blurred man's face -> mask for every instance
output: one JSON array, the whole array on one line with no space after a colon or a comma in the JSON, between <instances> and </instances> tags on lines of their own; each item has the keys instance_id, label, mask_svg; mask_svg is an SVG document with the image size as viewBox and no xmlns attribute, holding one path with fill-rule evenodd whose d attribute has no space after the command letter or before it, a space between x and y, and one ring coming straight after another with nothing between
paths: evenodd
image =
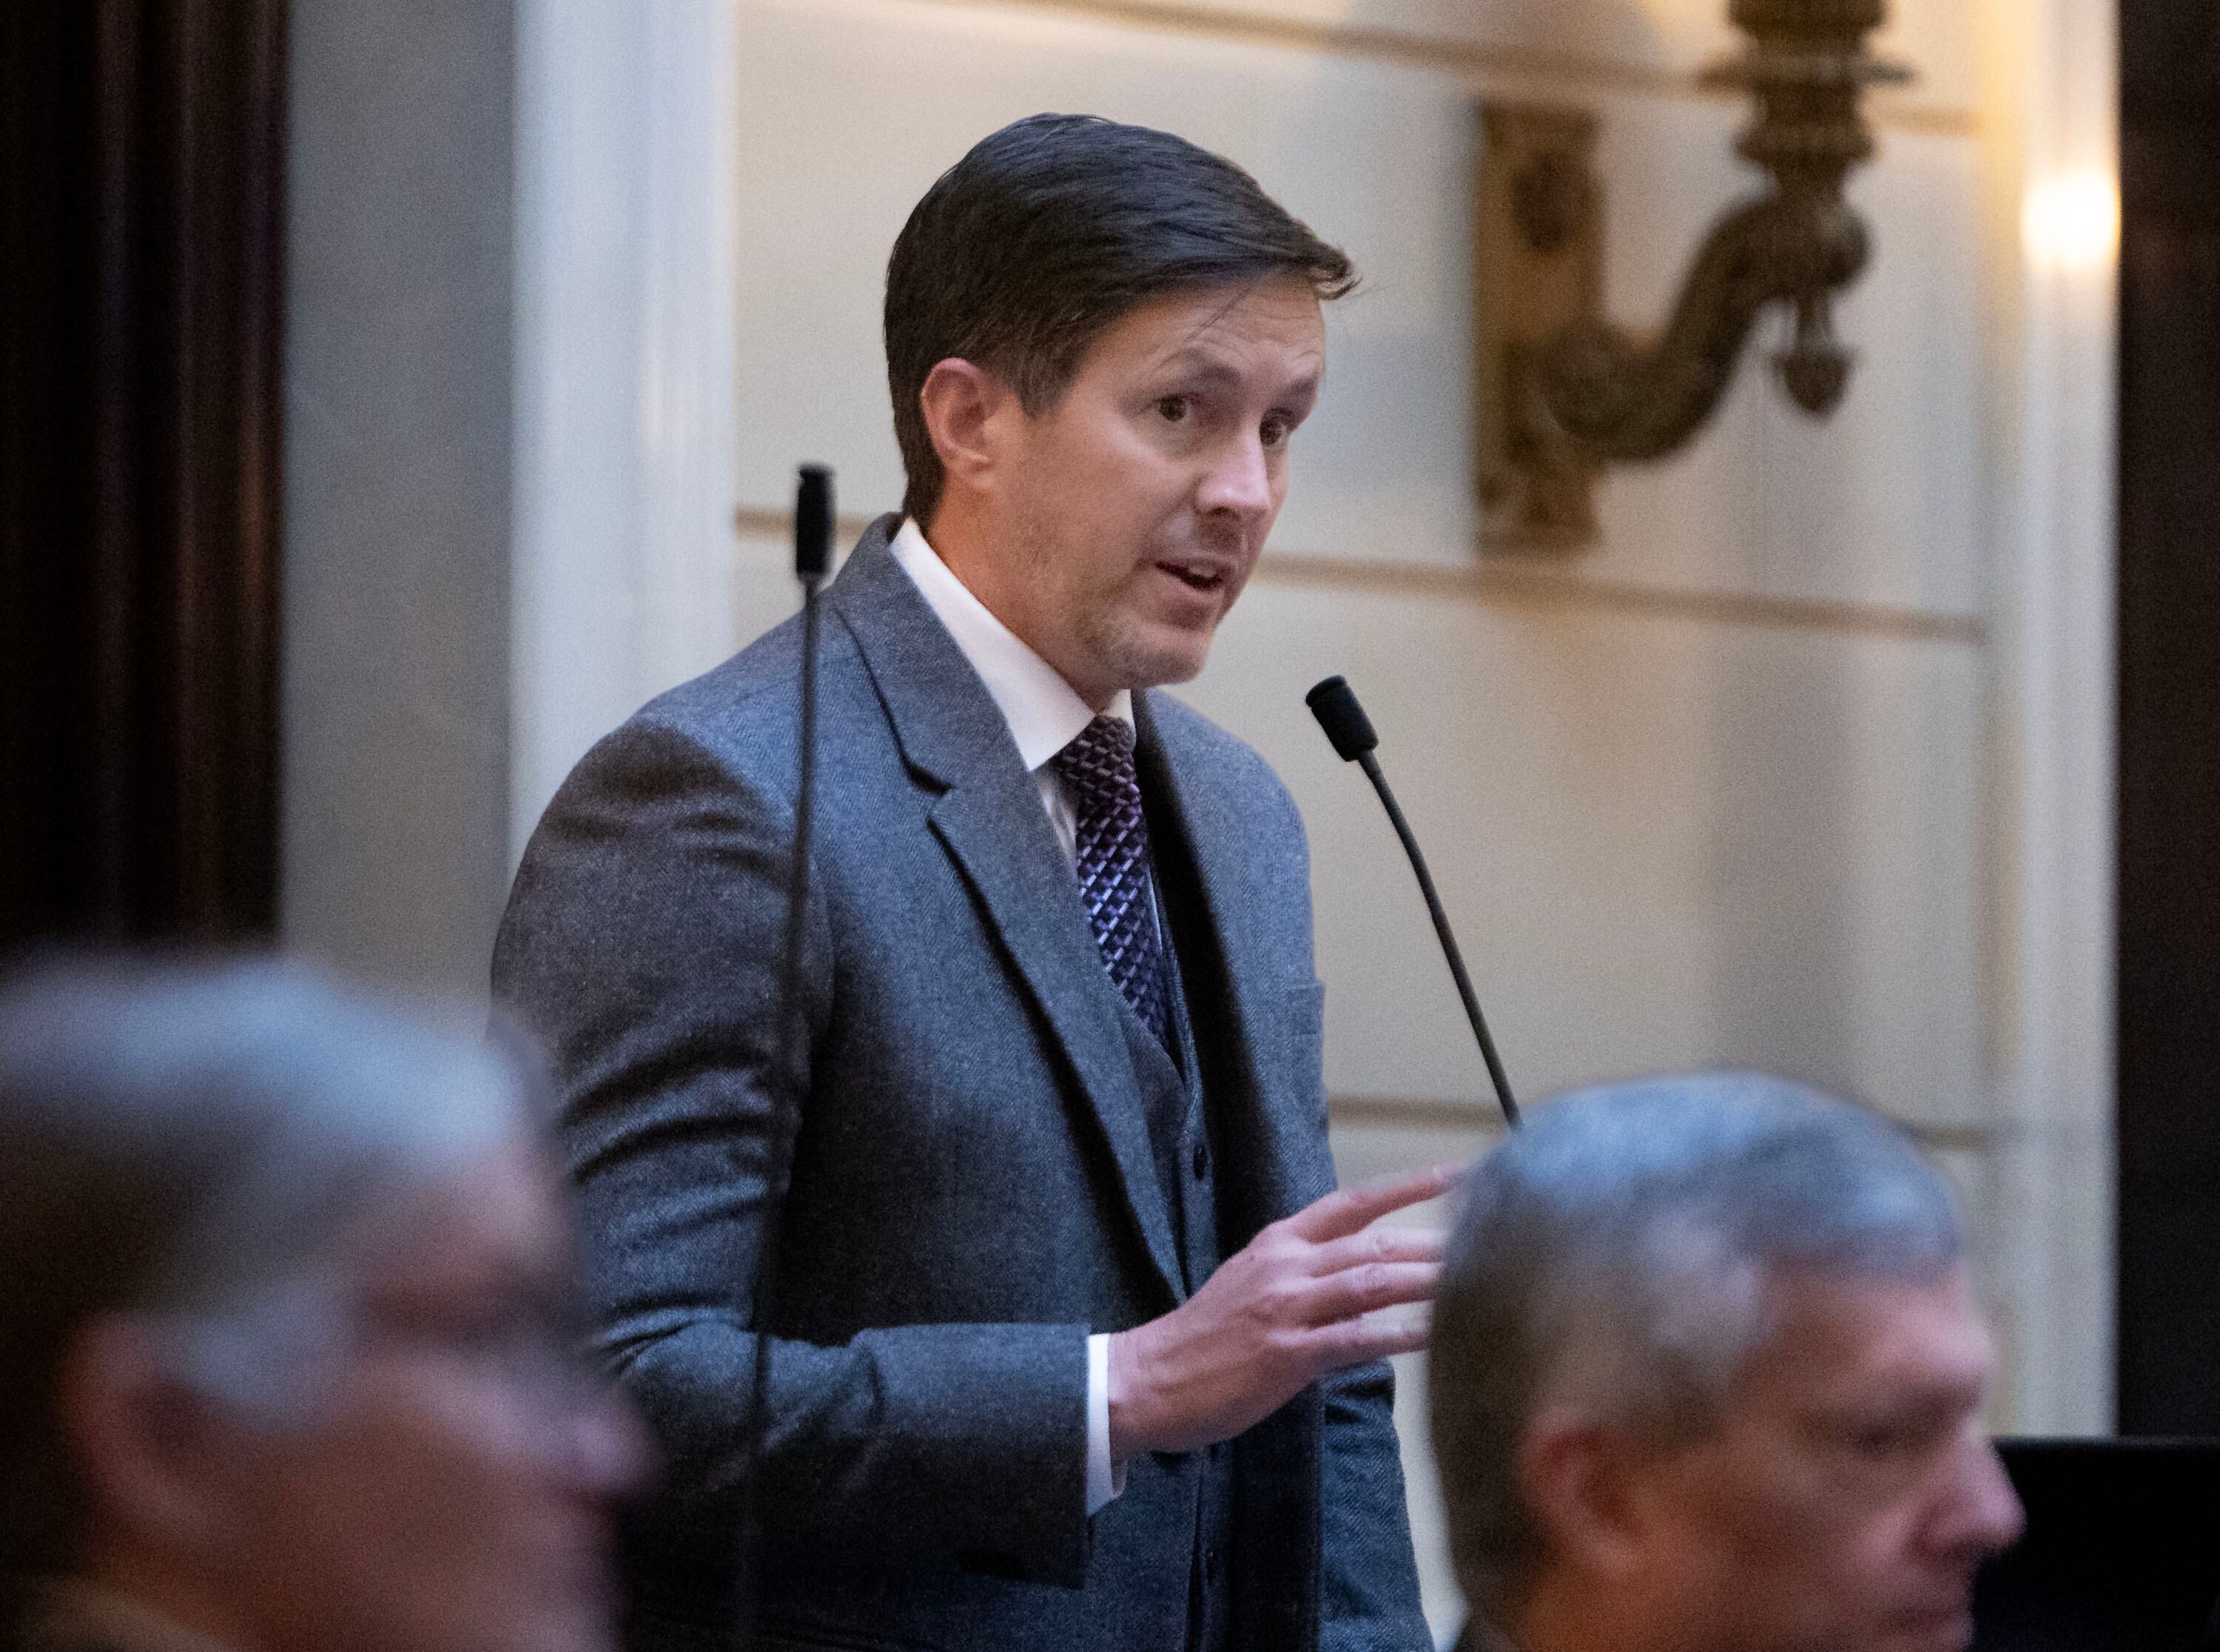
<instances>
[{"instance_id":1,"label":"blurred man's face","mask_svg":"<svg viewBox=\"0 0 2220 1652\"><path fill-rule=\"evenodd\" d=\"M1319 303L1303 282L1276 280L1159 299L1126 315L1091 346L1064 396L1038 417L1016 416L1001 495L1012 566L995 570L988 606L1098 708L1118 690L1188 680L1202 668L1213 633L1247 583L1286 494L1288 441L1312 408L1325 366Z\"/></svg>"},{"instance_id":2,"label":"blurred man's face","mask_svg":"<svg viewBox=\"0 0 2220 1652\"><path fill-rule=\"evenodd\" d=\"M527 1152L507 1153L389 1223L346 1281L359 1325L309 1419L295 1428L239 1430L228 1502L243 1529L228 1535L249 1618L271 1648L409 1648L414 1652L598 1652L614 1644L609 1518L613 1503L633 1490L645 1466L644 1438L628 1412L580 1369L564 1228L546 1173Z\"/></svg>"},{"instance_id":3,"label":"blurred man's face","mask_svg":"<svg viewBox=\"0 0 2220 1652\"><path fill-rule=\"evenodd\" d=\"M1776 1283L1774 1331L1736 1384L1725 1424L1710 1438L1658 1456L1637 1474L1632 1488L1644 1542L1642 1587L1688 1630L1668 1643L1715 1652L1956 1652L1971 1639L1970 1583L1978 1562L2017 1538L2022 1513L1980 1423L1992 1351L1963 1269L1924 1287L1798 1275Z\"/></svg>"}]
</instances>

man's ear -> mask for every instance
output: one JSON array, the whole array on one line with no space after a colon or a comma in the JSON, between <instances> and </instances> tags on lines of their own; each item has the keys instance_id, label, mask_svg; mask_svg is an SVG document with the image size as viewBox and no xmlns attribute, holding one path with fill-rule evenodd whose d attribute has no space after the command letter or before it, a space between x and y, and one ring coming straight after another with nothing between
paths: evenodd
<instances>
[{"instance_id":1,"label":"man's ear","mask_svg":"<svg viewBox=\"0 0 2220 1652\"><path fill-rule=\"evenodd\" d=\"M1539 1412L1531 1423L1518 1462L1524 1502L1543 1530L1549 1550L1587 1575L1603 1580L1629 1575L1642 1561L1643 1533L1637 1484L1643 1455L1638 1446L1620 1431L1567 1408L1550 1407Z\"/></svg>"},{"instance_id":2,"label":"man's ear","mask_svg":"<svg viewBox=\"0 0 2220 1652\"><path fill-rule=\"evenodd\" d=\"M59 1419L84 1490L95 1539L108 1534L185 1555L208 1555L221 1550L234 1510L228 1476L223 1471L236 1438L210 1402L177 1379L160 1356L160 1330L127 1315L97 1316L82 1329L62 1363L58 1398Z\"/></svg>"},{"instance_id":3,"label":"man's ear","mask_svg":"<svg viewBox=\"0 0 2220 1652\"><path fill-rule=\"evenodd\" d=\"M988 483L1004 452L1011 419L1023 415L1017 396L998 375L968 360L951 357L934 365L920 392L920 412L946 476L975 490Z\"/></svg>"}]
</instances>

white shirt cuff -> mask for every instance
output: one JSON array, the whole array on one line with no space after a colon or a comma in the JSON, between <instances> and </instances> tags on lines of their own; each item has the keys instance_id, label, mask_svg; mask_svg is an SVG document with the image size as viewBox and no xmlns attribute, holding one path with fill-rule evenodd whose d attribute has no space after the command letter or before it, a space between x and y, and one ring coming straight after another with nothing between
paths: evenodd
<instances>
[{"instance_id":1,"label":"white shirt cuff","mask_svg":"<svg viewBox=\"0 0 2220 1652\"><path fill-rule=\"evenodd\" d=\"M1108 1333L1096 1333L1088 1337L1088 1451L1086 1481L1086 1513L1091 1517L1123 1493L1126 1482L1126 1463L1113 1463L1110 1453L1108 1405Z\"/></svg>"}]
</instances>

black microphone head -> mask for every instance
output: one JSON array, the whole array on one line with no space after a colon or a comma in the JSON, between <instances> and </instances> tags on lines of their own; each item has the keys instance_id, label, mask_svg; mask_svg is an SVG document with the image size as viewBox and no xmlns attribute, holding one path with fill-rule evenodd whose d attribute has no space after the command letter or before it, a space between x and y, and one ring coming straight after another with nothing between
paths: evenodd
<instances>
[{"instance_id":1,"label":"black microphone head","mask_svg":"<svg viewBox=\"0 0 2220 1652\"><path fill-rule=\"evenodd\" d=\"M1338 754L1345 761L1352 761L1378 747L1378 736L1357 699L1344 677L1337 674L1324 680L1311 689L1305 699Z\"/></svg>"},{"instance_id":2,"label":"black microphone head","mask_svg":"<svg viewBox=\"0 0 2220 1652\"><path fill-rule=\"evenodd\" d=\"M805 464L800 467L795 520L796 576L803 579L821 579L830 572L832 540L834 523L832 472L822 464Z\"/></svg>"}]
</instances>

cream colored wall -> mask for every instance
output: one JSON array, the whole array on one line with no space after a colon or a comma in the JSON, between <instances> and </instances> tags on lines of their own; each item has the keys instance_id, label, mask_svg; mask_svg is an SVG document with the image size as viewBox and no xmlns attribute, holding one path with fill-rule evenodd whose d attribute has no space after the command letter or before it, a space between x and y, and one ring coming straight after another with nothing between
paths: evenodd
<instances>
[{"instance_id":1,"label":"cream colored wall","mask_svg":"<svg viewBox=\"0 0 2220 1652\"><path fill-rule=\"evenodd\" d=\"M2101 298L2028 271L2012 237L2019 190L2059 150L2048 122L2105 75L2080 0L1900 0L1882 44L1922 72L1883 109L1881 155L1852 185L1875 232L1876 260L1841 313L1859 363L1846 405L1825 425L1793 412L1752 359L1712 427L1681 456L1606 483L1602 545L1570 558L1510 560L1476 550L1469 452L1469 194L1478 95L1569 97L1603 115L1612 304L1629 321L1657 319L1706 221L1750 182L1728 150L1741 110L1695 91L1694 69L1731 45L1722 0L659 0L633 10L584 0L527 0L527 62L571 66L527 87L527 333L518 638L518 832L578 751L636 701L791 611L783 522L797 461L833 464L846 514L891 508L901 493L878 345L882 270L903 215L939 170L994 126L1038 109L1083 109L1170 128L1232 156L1357 259L1365 287L1331 312L1326 398L1295 446L1294 489L1269 558L1190 697L1263 750L1293 788L1311 828L1338 1157L1351 1177L1476 1150L1488 1140L1483 1078L1416 895L1362 778L1331 758L1300 701L1319 676L1347 672L1381 726L1384 757L1432 859L1512 1074L1526 1094L1640 1071L1737 1063L1781 1070L1868 1099L1913 1125L1965 1194L2007 1355L1997 1416L2007 1428L2104 1425L2104 859L2105 655L2080 625L2105 569ZM1413 1368L1401 1410L1430 1611L1454 1623ZM597 233L596 203L628 217L628 234Z\"/></svg>"}]
</instances>

